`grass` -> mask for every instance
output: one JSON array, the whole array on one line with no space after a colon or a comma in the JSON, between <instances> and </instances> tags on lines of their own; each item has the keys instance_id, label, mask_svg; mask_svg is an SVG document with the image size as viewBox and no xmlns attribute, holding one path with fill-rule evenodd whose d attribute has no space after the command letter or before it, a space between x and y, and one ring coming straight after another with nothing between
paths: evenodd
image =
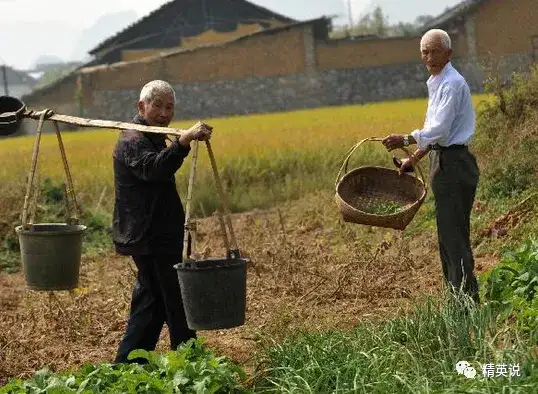
<instances>
[{"instance_id":1,"label":"grass","mask_svg":"<svg viewBox=\"0 0 538 394\"><path fill-rule=\"evenodd\" d=\"M529 337L507 329L506 325L496 325L495 316L490 307L476 308L465 298L457 298L446 294L444 298L417 303L412 312L381 324L361 323L350 332L301 332L289 337L281 343L273 343L266 349L265 358L260 362L264 367L256 384L256 392L265 393L465 393L531 392L538 383L538 361L532 353L533 342ZM475 380L456 373L456 363L466 360L478 372ZM509 376L497 376L497 367L493 368L493 377L484 376L483 371L486 364L505 365ZM510 365L520 366L520 376L510 376Z\"/></svg>"}]
</instances>

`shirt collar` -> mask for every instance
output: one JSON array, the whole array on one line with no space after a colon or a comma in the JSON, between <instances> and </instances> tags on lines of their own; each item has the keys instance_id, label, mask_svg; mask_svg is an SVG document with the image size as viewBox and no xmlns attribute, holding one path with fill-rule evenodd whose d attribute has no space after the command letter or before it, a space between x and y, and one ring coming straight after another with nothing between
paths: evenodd
<instances>
[{"instance_id":1,"label":"shirt collar","mask_svg":"<svg viewBox=\"0 0 538 394\"><path fill-rule=\"evenodd\" d=\"M437 89L437 88L440 84L452 70L454 68L453 67L450 61L449 61L438 75L433 76L432 74L427 81L427 85L432 89Z\"/></svg>"},{"instance_id":2,"label":"shirt collar","mask_svg":"<svg viewBox=\"0 0 538 394\"><path fill-rule=\"evenodd\" d=\"M149 139L155 144L164 144L166 139L166 135L162 134L150 133L146 132L142 132L143 135ZM148 122L139 114L138 114L133 118L133 123L138 124L149 126Z\"/></svg>"}]
</instances>

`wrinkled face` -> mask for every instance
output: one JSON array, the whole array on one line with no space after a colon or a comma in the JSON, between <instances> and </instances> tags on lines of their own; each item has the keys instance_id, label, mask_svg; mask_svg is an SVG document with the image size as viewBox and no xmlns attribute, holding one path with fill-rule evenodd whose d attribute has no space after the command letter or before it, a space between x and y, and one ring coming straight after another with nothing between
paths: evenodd
<instances>
[{"instance_id":1,"label":"wrinkled face","mask_svg":"<svg viewBox=\"0 0 538 394\"><path fill-rule=\"evenodd\" d=\"M425 65L431 75L436 75L440 73L446 64L450 61L452 54L452 49L448 48L444 48L440 37L432 36L434 37L427 38L421 45L421 57L422 61Z\"/></svg>"},{"instance_id":2,"label":"wrinkled face","mask_svg":"<svg viewBox=\"0 0 538 394\"><path fill-rule=\"evenodd\" d=\"M167 127L174 117L174 105L175 107L174 96L170 93L166 93L164 94L156 95L153 99L147 102L141 101L138 102L138 108L140 116L146 120L150 126Z\"/></svg>"}]
</instances>

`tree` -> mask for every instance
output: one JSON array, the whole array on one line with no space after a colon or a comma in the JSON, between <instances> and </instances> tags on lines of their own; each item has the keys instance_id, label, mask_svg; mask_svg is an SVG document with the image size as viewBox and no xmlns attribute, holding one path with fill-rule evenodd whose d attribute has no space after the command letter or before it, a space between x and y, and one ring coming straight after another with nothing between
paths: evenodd
<instances>
[{"instance_id":1,"label":"tree","mask_svg":"<svg viewBox=\"0 0 538 394\"><path fill-rule=\"evenodd\" d=\"M388 18L383 12L382 7L378 6L370 13L365 13L351 28L348 26L339 29L335 29L331 34L331 38L343 38L349 36L354 36L375 35L380 37L393 36L411 36L420 34L422 27L434 19L434 17L427 15L418 15L414 22L399 22L393 25L388 22Z\"/></svg>"},{"instance_id":2,"label":"tree","mask_svg":"<svg viewBox=\"0 0 538 394\"><path fill-rule=\"evenodd\" d=\"M380 6L378 6L374 9L371 20L370 29L373 33L383 37L387 34L389 25L388 21L388 17L384 14Z\"/></svg>"}]
</instances>

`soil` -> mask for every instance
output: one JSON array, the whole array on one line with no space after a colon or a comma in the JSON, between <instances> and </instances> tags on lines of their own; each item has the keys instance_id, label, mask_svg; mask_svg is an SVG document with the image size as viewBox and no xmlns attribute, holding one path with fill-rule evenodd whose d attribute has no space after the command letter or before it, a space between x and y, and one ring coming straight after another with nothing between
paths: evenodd
<instances>
[{"instance_id":1,"label":"soil","mask_svg":"<svg viewBox=\"0 0 538 394\"><path fill-rule=\"evenodd\" d=\"M282 339L288 332L303 328L310 330L350 329L360 321L385 319L408 309L413 299L438 292L442 285L442 274L438 258L435 234L422 234L410 241L403 239L400 232L383 229L368 229L363 240L347 230L356 225L342 224L335 218L321 219L325 212L301 211L262 211L233 215L232 221L242 254L251 259L248 269L247 319L245 325L229 330L197 332L211 348L240 364L251 373L265 344ZM97 258L82 258L79 288L71 292L38 292L27 290L22 273L0 275L0 385L13 378L26 378L45 366L53 370L64 370L77 367L84 363L112 362L125 327L134 277L134 265L128 258L115 255ZM224 256L224 248L218 220L213 217L199 221L196 250L203 256ZM477 272L490 269L495 263L486 257L477 259ZM166 325L158 345L159 350L169 349Z\"/></svg>"}]
</instances>

